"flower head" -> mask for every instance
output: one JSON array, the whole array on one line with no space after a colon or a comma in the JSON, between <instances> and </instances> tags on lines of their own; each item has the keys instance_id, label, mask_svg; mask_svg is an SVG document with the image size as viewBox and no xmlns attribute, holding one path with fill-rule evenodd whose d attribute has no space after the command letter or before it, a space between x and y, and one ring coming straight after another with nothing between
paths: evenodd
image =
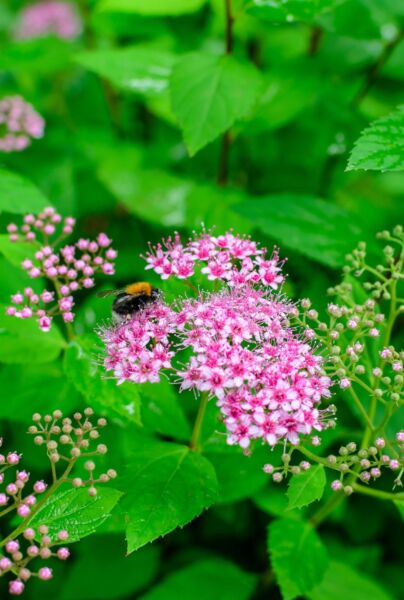
<instances>
[{"instance_id":1,"label":"flower head","mask_svg":"<svg viewBox=\"0 0 404 600\"><path fill-rule=\"evenodd\" d=\"M35 111L33 107L20 96L9 96L0 100L0 151L7 152L15 152L22 151L30 145L32 139L38 139L43 137L45 123L43 118Z\"/></svg>"},{"instance_id":2,"label":"flower head","mask_svg":"<svg viewBox=\"0 0 404 600\"><path fill-rule=\"evenodd\" d=\"M82 27L78 14L74 6L71 2L49 0L45 0L30 5L24 8L20 14L15 36L19 39L30 39L50 35L54 35L65 40L73 39L80 34Z\"/></svg>"}]
</instances>

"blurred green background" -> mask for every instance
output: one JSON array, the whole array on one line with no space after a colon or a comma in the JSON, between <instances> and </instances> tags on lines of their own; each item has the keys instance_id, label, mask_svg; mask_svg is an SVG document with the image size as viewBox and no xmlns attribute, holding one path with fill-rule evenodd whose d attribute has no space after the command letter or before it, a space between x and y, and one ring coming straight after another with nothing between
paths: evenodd
<instances>
[{"instance_id":1,"label":"blurred green background","mask_svg":"<svg viewBox=\"0 0 404 600\"><path fill-rule=\"evenodd\" d=\"M404 102L404 6L401 0L143 0L108 0L71 2L83 21L83 30L73 41L51 36L16 41L13 34L22 9L31 3L15 0L3 0L0 7L0 97L20 93L46 120L45 136L22 153L0 154L0 166L23 177L15 202L35 186L62 214L78 218L78 235L91 236L106 230L118 252L116 277L98 283L110 287L145 278L144 264L139 255L146 252L148 240L154 243L176 230L186 237L203 225L220 233L230 229L251 236L268 247L278 245L289 276L284 290L293 297L309 297L317 308L325 308L327 287L338 282L345 255L360 240L366 240L370 255L377 258L376 232L402 222L404 179L401 171L346 170L349 154L363 129ZM252 462L232 453L215 457L222 488L222 501L197 521L126 558L119 514L101 533L78 544L74 561L56 567L62 572L51 583L33 584L25 597L88 600L137 597L149 587L145 600L279 598L279 592L267 570L266 523L284 511L284 491L268 487L260 468L265 458L260 450ZM349 506L341 506L321 532L334 563L332 579L307 597L314 600L403 598L404 590L400 564L403 554L397 512L372 500L352 497ZM53 356L37 364L5 364L0 373L3 396L0 413L7 442L25 450L30 469L40 471L42 463L22 434L34 409L60 406L67 411L84 401L64 377L60 361ZM90 291L80 295L75 328L78 333L90 332L110 315L110 306ZM2 241L0 302L27 282ZM111 428L112 457L117 469L128 453L133 430L118 420ZM177 439L187 439L189 427L181 407L173 409ZM355 436L356 419L349 409L339 435ZM151 429L170 436L173 425L155 424L146 410L143 418ZM168 282L162 286L169 300L184 290ZM3 231L12 217L6 212L0 218ZM174 577L161 590L158 586L166 575ZM1 179L0 194L10 193Z\"/></svg>"}]
</instances>

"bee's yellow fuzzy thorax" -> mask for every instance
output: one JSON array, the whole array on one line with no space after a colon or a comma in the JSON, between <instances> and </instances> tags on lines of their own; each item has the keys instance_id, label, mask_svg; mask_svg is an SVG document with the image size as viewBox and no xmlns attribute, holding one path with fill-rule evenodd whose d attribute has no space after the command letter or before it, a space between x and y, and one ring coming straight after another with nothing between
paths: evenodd
<instances>
[{"instance_id":1,"label":"bee's yellow fuzzy thorax","mask_svg":"<svg viewBox=\"0 0 404 600\"><path fill-rule=\"evenodd\" d=\"M145 282L138 282L127 286L125 290L127 294L134 295L139 295L144 294L148 296L152 295L152 287L149 283Z\"/></svg>"}]
</instances>

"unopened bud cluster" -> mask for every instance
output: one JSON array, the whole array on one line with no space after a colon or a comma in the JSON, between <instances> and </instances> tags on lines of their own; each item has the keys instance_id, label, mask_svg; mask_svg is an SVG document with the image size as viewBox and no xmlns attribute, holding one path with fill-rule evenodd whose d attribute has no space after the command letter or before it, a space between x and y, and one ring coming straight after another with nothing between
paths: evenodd
<instances>
[{"instance_id":1,"label":"unopened bud cluster","mask_svg":"<svg viewBox=\"0 0 404 600\"><path fill-rule=\"evenodd\" d=\"M67 530L60 530L53 540L49 533L49 528L45 525L41 525L35 529L29 527L25 528L18 537L6 540L0 553L0 577L9 576L13 578L9 581L9 591L10 595L21 595L24 591L26 583L31 577L37 577L43 581L47 581L53 578L53 569L47 566L40 566L47 560L53 557L63 561L70 557L69 548L59 545L67 540L69 536ZM35 570L30 564L35 560Z\"/></svg>"},{"instance_id":2,"label":"unopened bud cluster","mask_svg":"<svg viewBox=\"0 0 404 600\"><path fill-rule=\"evenodd\" d=\"M339 455L328 455L327 461L330 468L340 472L339 478L332 481L331 485L331 489L335 491L339 491L343 490L348 496L354 491L351 483L356 481L367 484L372 481L379 479L382 475L382 471L386 469L392 471L395 475L393 487L402 486L402 477L404 470L404 430L396 433L396 437L393 443L388 443L384 437L377 437L374 442L374 445L358 450L356 444L352 442L344 446L339 449Z\"/></svg>"},{"instance_id":3,"label":"unopened bud cluster","mask_svg":"<svg viewBox=\"0 0 404 600\"><path fill-rule=\"evenodd\" d=\"M51 290L45 289L39 294L29 287L11 296L12 305L6 311L8 315L24 319L34 317L38 319L39 326L42 331L49 331L54 316L60 315L65 323L74 321L74 294L81 289L92 288L95 284L94 276L98 273L114 275L114 263L117 253L111 246L111 241L105 233L100 233L96 240L80 239L73 245L59 246L64 239L74 231L75 219L71 217L64 218L50 206L37 215L29 214L24 217L24 222L20 228L12 222L7 228L11 242L25 241L31 243L34 249L33 256L22 261L21 265L31 279L45 278L53 285Z\"/></svg>"},{"instance_id":4,"label":"unopened bud cluster","mask_svg":"<svg viewBox=\"0 0 404 600\"><path fill-rule=\"evenodd\" d=\"M292 450L288 453L284 453L281 458L281 462L282 464L278 466L268 463L263 466L263 470L266 474L271 475L272 480L276 483L280 483L286 479L290 475L298 475L303 472L309 470L311 466L310 462L306 460L302 460L295 464L291 464L292 456Z\"/></svg>"},{"instance_id":5,"label":"unopened bud cluster","mask_svg":"<svg viewBox=\"0 0 404 600\"><path fill-rule=\"evenodd\" d=\"M100 483L105 483L116 477L116 470L110 469L96 477L95 473L96 465L94 461L96 457L107 453L108 449L104 443L100 443L101 430L106 426L107 422L105 418L93 419L93 409L87 407L83 413L76 412L72 418L64 417L61 411L57 410L52 413L43 416L38 413L33 415L34 424L28 430L29 434L33 435L35 444L46 448L48 457L54 468L54 478L57 478L57 469L59 465L68 466L71 473L72 467L78 460L84 462L84 468L88 474L85 479L73 476L63 480L70 482L74 488L87 487L90 496L94 496L98 493L95 484Z\"/></svg>"},{"instance_id":6,"label":"unopened bud cluster","mask_svg":"<svg viewBox=\"0 0 404 600\"><path fill-rule=\"evenodd\" d=\"M20 96L8 96L0 99L0 152L20 152L30 146L32 139L38 139L43 137L45 124L44 120L35 110L31 104L27 102Z\"/></svg>"}]
</instances>

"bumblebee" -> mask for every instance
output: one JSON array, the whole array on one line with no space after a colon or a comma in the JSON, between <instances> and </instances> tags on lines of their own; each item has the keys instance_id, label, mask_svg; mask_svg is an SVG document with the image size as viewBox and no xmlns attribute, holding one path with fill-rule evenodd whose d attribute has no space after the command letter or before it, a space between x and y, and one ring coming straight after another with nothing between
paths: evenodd
<instances>
[{"instance_id":1,"label":"bumblebee","mask_svg":"<svg viewBox=\"0 0 404 600\"><path fill-rule=\"evenodd\" d=\"M136 313L144 309L147 305L152 303L159 299L162 292L147 282L137 282L117 290L109 290L96 294L101 298L115 295L116 297L112 305L112 313L113 317L116 322L121 322L126 320Z\"/></svg>"}]
</instances>

